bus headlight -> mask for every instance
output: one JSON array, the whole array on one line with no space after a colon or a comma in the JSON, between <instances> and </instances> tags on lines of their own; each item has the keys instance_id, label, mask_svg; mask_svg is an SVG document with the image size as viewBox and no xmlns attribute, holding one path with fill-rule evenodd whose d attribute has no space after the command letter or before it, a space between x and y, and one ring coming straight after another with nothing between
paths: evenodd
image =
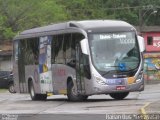
<instances>
[{"instance_id":1,"label":"bus headlight","mask_svg":"<svg viewBox=\"0 0 160 120\"><path fill-rule=\"evenodd\" d=\"M94 75L94 77L97 83L103 85L107 84L102 80L102 78Z\"/></svg>"}]
</instances>

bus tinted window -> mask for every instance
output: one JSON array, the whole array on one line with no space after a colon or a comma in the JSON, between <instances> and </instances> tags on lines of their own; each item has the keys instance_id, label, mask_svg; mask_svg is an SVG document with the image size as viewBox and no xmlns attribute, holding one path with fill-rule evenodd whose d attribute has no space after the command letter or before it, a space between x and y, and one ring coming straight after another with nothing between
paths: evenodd
<instances>
[{"instance_id":1,"label":"bus tinted window","mask_svg":"<svg viewBox=\"0 0 160 120\"><path fill-rule=\"evenodd\" d=\"M25 65L29 65L29 64L33 65L34 64L38 64L39 50L39 39L37 38L32 38L28 39L20 41L21 43L20 42L21 46L20 44L21 48L21 51L24 56L24 59Z\"/></svg>"},{"instance_id":2,"label":"bus tinted window","mask_svg":"<svg viewBox=\"0 0 160 120\"><path fill-rule=\"evenodd\" d=\"M75 50L76 48L76 44L77 44L85 37L82 34L78 33L66 33L68 34L55 35L53 36L52 45L52 64L65 64L69 65L74 63L75 61L76 54Z\"/></svg>"},{"instance_id":3,"label":"bus tinted window","mask_svg":"<svg viewBox=\"0 0 160 120\"><path fill-rule=\"evenodd\" d=\"M55 40L56 43L54 44L56 45L55 48L56 53L55 54L55 63L58 64L63 64L64 63L63 50L63 35L58 35L58 39ZM53 39L54 41L54 38Z\"/></svg>"},{"instance_id":4,"label":"bus tinted window","mask_svg":"<svg viewBox=\"0 0 160 120\"><path fill-rule=\"evenodd\" d=\"M52 36L51 50L51 61L53 65L55 62L55 56L57 56L58 50L55 48L59 48L58 47L56 43L58 38L57 35L56 35Z\"/></svg>"},{"instance_id":5,"label":"bus tinted window","mask_svg":"<svg viewBox=\"0 0 160 120\"><path fill-rule=\"evenodd\" d=\"M80 40L84 39L84 36L82 34L78 33L73 33L72 36L71 50L71 54L72 58L73 58L77 57L75 55L75 50L76 48L75 49L76 45L77 44L81 41Z\"/></svg>"},{"instance_id":6,"label":"bus tinted window","mask_svg":"<svg viewBox=\"0 0 160 120\"><path fill-rule=\"evenodd\" d=\"M71 59L71 42L72 38L71 34L65 34L64 38L63 49L65 61L65 63L68 63Z\"/></svg>"}]
</instances>

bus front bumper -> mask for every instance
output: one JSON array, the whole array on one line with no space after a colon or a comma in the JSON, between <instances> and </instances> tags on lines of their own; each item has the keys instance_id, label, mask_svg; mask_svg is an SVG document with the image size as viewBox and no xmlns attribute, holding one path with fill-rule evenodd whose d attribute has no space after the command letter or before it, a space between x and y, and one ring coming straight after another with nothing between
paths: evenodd
<instances>
[{"instance_id":1,"label":"bus front bumper","mask_svg":"<svg viewBox=\"0 0 160 120\"><path fill-rule=\"evenodd\" d=\"M113 93L124 92L128 92L143 91L144 89L144 80L142 80L139 82L130 84L120 85L97 85L93 87L92 92L92 93L91 92L90 90L90 92L91 94L107 94Z\"/></svg>"}]
</instances>

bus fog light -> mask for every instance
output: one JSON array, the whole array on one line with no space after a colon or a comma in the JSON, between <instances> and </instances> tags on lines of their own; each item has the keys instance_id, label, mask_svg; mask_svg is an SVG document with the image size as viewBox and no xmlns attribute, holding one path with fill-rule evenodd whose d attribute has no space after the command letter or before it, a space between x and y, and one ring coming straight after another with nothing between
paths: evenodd
<instances>
[{"instance_id":1,"label":"bus fog light","mask_svg":"<svg viewBox=\"0 0 160 120\"><path fill-rule=\"evenodd\" d=\"M141 79L137 79L136 81L137 83L141 81Z\"/></svg>"},{"instance_id":2,"label":"bus fog light","mask_svg":"<svg viewBox=\"0 0 160 120\"><path fill-rule=\"evenodd\" d=\"M142 74L138 75L138 76L136 80L137 83L142 81L143 77L143 74Z\"/></svg>"}]
</instances>

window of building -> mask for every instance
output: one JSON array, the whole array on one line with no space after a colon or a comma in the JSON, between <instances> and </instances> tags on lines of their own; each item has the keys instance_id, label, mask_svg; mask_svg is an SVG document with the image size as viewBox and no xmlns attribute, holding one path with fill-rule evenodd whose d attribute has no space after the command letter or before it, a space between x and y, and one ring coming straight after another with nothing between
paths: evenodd
<instances>
[{"instance_id":1,"label":"window of building","mask_svg":"<svg viewBox=\"0 0 160 120\"><path fill-rule=\"evenodd\" d=\"M147 39L147 45L153 45L153 37L152 36L148 36Z\"/></svg>"}]
</instances>

